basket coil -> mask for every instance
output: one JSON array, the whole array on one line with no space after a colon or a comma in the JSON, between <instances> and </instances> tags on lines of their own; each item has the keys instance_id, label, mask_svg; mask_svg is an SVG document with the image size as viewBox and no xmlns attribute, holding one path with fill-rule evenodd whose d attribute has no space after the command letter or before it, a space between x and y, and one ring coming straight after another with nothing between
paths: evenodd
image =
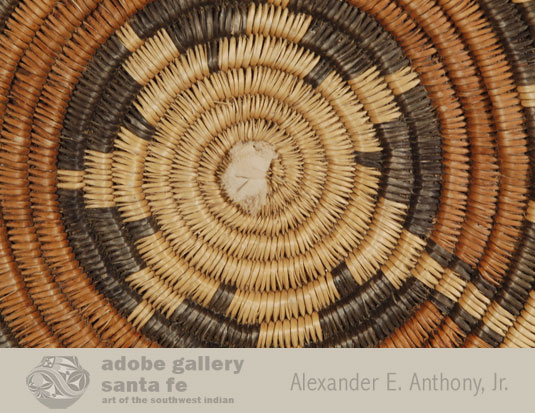
<instances>
[{"instance_id":1,"label":"basket coil","mask_svg":"<svg viewBox=\"0 0 535 413\"><path fill-rule=\"evenodd\" d=\"M535 211L535 1L529 0L24 0L0 0L0 347L535 347Z\"/></svg>"}]
</instances>

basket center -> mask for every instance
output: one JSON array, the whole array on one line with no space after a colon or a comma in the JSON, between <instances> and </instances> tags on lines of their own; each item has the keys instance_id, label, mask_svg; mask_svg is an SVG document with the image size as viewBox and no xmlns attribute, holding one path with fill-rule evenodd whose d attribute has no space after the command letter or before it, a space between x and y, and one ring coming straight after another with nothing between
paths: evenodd
<instances>
[{"instance_id":1,"label":"basket center","mask_svg":"<svg viewBox=\"0 0 535 413\"><path fill-rule=\"evenodd\" d=\"M230 150L230 161L222 177L222 185L228 197L233 201L237 203L247 212L254 215L266 204L269 189L268 174L272 161L278 157L274 147L270 143L263 141L238 143Z\"/></svg>"}]
</instances>

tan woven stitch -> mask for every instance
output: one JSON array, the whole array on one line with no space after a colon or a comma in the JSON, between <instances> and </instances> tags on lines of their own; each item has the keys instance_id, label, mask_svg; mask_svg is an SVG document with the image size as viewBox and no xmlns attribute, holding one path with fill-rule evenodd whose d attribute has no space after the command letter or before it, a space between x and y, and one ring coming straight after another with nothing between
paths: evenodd
<instances>
[{"instance_id":1,"label":"tan woven stitch","mask_svg":"<svg viewBox=\"0 0 535 413\"><path fill-rule=\"evenodd\" d=\"M390 282L395 288L401 288L416 264L418 258L425 246L424 241L418 237L405 230L403 230L399 241L391 256L381 269Z\"/></svg>"},{"instance_id":2,"label":"tan woven stitch","mask_svg":"<svg viewBox=\"0 0 535 413\"><path fill-rule=\"evenodd\" d=\"M84 178L84 171L58 170L58 188L75 190L84 188L83 176Z\"/></svg>"},{"instance_id":3,"label":"tan woven stitch","mask_svg":"<svg viewBox=\"0 0 535 413\"><path fill-rule=\"evenodd\" d=\"M133 55L125 62L124 66L127 72L141 85L145 85L170 62L179 56L179 52L166 31L163 29L137 49Z\"/></svg>"},{"instance_id":4,"label":"tan woven stitch","mask_svg":"<svg viewBox=\"0 0 535 413\"><path fill-rule=\"evenodd\" d=\"M399 118L401 114L394 101L392 90L389 89L385 79L380 75L376 68L371 68L358 76L350 80L349 83L368 113L368 115L373 123L382 123L394 120Z\"/></svg>"},{"instance_id":5,"label":"tan woven stitch","mask_svg":"<svg viewBox=\"0 0 535 413\"><path fill-rule=\"evenodd\" d=\"M139 38L132 28L129 23L125 23L117 33L118 36L121 41L129 51L134 52L143 45L143 40Z\"/></svg>"},{"instance_id":6,"label":"tan woven stitch","mask_svg":"<svg viewBox=\"0 0 535 413\"><path fill-rule=\"evenodd\" d=\"M84 197L88 208L106 208L115 206L112 185L113 187L113 179L111 174L112 164L112 155L89 150L86 151L85 162L86 167L83 178Z\"/></svg>"}]
</instances>

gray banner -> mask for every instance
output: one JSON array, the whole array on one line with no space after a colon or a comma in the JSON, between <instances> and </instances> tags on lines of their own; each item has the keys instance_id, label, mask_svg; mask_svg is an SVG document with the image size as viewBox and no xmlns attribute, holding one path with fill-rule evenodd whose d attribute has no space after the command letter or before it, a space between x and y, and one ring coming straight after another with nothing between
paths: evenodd
<instances>
[{"instance_id":1,"label":"gray banner","mask_svg":"<svg viewBox=\"0 0 535 413\"><path fill-rule=\"evenodd\" d=\"M0 386L3 405L17 411L45 412L54 409L66 409L73 412L118 411L266 412L283 411L323 412L333 410L344 412L397 410L403 412L449 412L453 410L499 412L515 409L530 411L533 397L532 373L535 365L532 350L252 350L206 349L103 350L82 349L0 350L1 375Z\"/></svg>"}]
</instances>

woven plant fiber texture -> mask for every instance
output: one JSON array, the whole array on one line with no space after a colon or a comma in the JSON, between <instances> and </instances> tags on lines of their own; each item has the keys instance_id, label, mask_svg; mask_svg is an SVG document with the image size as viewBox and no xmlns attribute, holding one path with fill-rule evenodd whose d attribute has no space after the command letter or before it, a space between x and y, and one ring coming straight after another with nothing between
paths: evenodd
<instances>
[{"instance_id":1,"label":"woven plant fiber texture","mask_svg":"<svg viewBox=\"0 0 535 413\"><path fill-rule=\"evenodd\" d=\"M535 347L535 0L0 0L0 347Z\"/></svg>"}]
</instances>

